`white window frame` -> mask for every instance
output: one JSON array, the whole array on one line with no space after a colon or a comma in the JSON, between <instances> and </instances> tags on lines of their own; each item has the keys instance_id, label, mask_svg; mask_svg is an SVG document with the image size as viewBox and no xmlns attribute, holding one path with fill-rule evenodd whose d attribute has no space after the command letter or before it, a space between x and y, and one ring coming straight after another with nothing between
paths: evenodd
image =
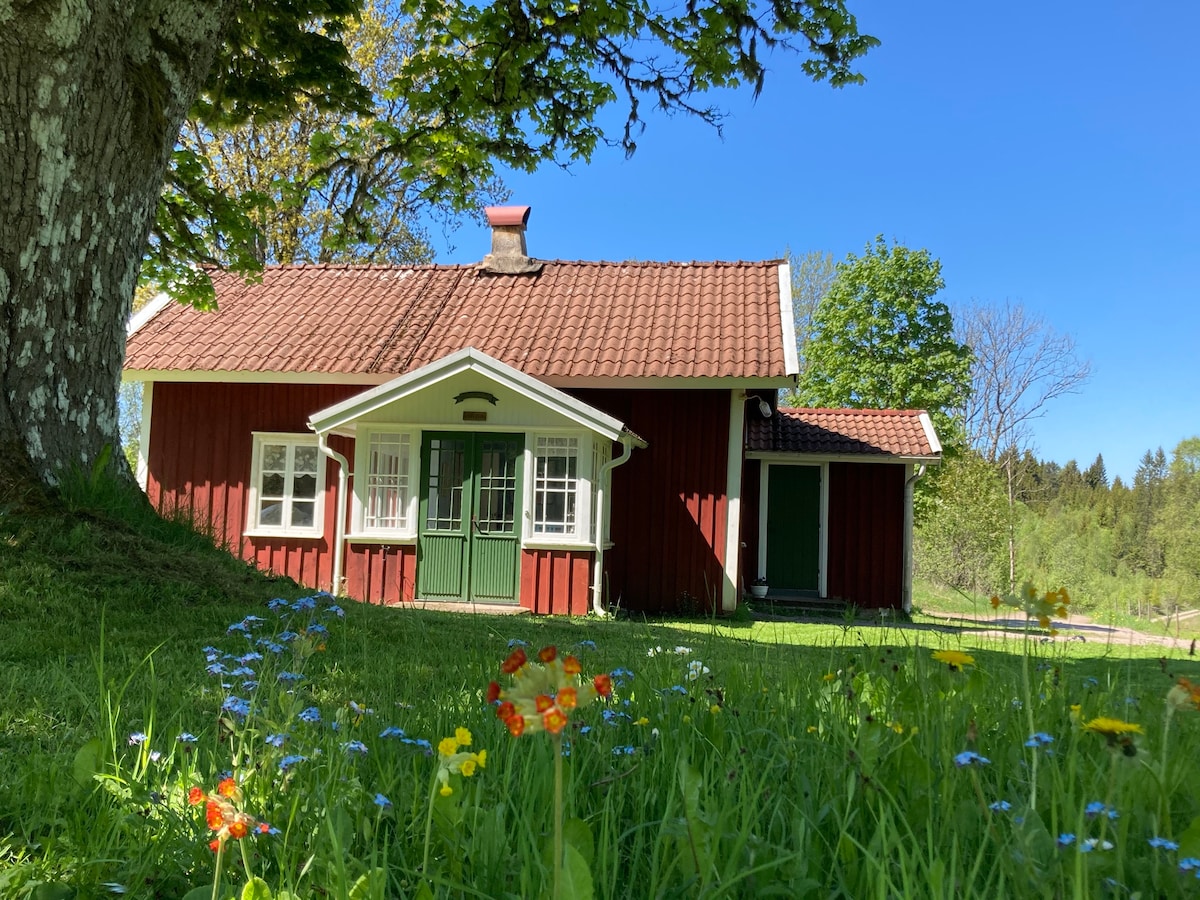
<instances>
[{"instance_id":1,"label":"white window frame","mask_svg":"<svg viewBox=\"0 0 1200 900\"><path fill-rule=\"evenodd\" d=\"M369 426L360 425L356 433L352 522L352 527L348 539L360 542L374 541L385 542L416 541L420 485L421 432L405 427L373 424ZM394 435L407 440L408 450L407 469L399 475L406 480L407 496L404 503L404 525L394 528L367 525L367 513L371 480L370 465L372 436L383 434Z\"/></svg>"},{"instance_id":2,"label":"white window frame","mask_svg":"<svg viewBox=\"0 0 1200 900\"><path fill-rule=\"evenodd\" d=\"M583 431L537 431L527 433L524 502L524 526L523 545L527 547L571 547L592 546L592 507L594 472L593 434ZM537 479L538 441L543 438L570 438L576 440L575 511L573 527L570 532L556 533L544 533L534 531L538 496Z\"/></svg>"},{"instance_id":3,"label":"white window frame","mask_svg":"<svg viewBox=\"0 0 1200 900\"><path fill-rule=\"evenodd\" d=\"M253 432L252 468L248 494L247 526L245 536L258 537L319 538L324 537L325 515L325 455L320 452L316 435L309 433ZM263 447L270 445L284 445L288 448L281 522L286 523L279 525L263 525L259 522L262 475ZM316 493L313 499L314 505L313 525L308 527L289 525L292 501L292 479L295 450L300 447L311 447L317 451Z\"/></svg>"}]
</instances>

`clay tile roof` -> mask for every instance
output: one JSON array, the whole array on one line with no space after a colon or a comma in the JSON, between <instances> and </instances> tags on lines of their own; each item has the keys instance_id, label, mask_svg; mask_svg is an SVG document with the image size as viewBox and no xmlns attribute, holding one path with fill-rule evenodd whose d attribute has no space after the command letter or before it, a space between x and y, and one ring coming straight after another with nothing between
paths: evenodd
<instances>
[{"instance_id":1,"label":"clay tile roof","mask_svg":"<svg viewBox=\"0 0 1200 900\"><path fill-rule=\"evenodd\" d=\"M232 274L213 273L219 311L208 313L169 303L128 338L127 370L289 373L386 376L403 374L470 345L541 380L563 381L611 376L777 378L788 374L780 304L779 262L625 263L547 261L538 275L499 275L482 272L475 266L423 266L415 267L316 265L268 268L259 284L248 284Z\"/></svg>"},{"instance_id":2,"label":"clay tile roof","mask_svg":"<svg viewBox=\"0 0 1200 900\"><path fill-rule=\"evenodd\" d=\"M925 412L918 410L809 409L780 407L768 420L748 415L747 449L751 451L808 453L835 456L883 456L932 459L940 459L941 449Z\"/></svg>"}]
</instances>

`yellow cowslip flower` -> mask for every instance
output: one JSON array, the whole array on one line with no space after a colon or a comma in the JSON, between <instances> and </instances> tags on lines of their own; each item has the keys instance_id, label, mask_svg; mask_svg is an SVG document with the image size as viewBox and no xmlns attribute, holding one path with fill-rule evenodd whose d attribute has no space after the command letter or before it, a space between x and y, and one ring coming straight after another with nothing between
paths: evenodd
<instances>
[{"instance_id":1,"label":"yellow cowslip flower","mask_svg":"<svg viewBox=\"0 0 1200 900\"><path fill-rule=\"evenodd\" d=\"M454 737L459 746L469 746L472 742L472 735L470 731L463 727L456 728Z\"/></svg>"},{"instance_id":2,"label":"yellow cowslip flower","mask_svg":"<svg viewBox=\"0 0 1200 900\"><path fill-rule=\"evenodd\" d=\"M823 676L823 681L828 682L832 681L836 678L836 674L833 672L829 672Z\"/></svg>"},{"instance_id":3,"label":"yellow cowslip flower","mask_svg":"<svg viewBox=\"0 0 1200 900\"><path fill-rule=\"evenodd\" d=\"M1050 619L1053 615L1062 618L1067 617L1070 600L1068 593L1064 587L1040 594L1032 584L1025 582L1017 595L1010 594L991 597L991 605L996 610L1002 604L1024 612L1028 619L1037 620L1042 628L1051 629Z\"/></svg>"},{"instance_id":4,"label":"yellow cowslip flower","mask_svg":"<svg viewBox=\"0 0 1200 900\"><path fill-rule=\"evenodd\" d=\"M568 723L570 712L600 697L609 697L612 692L612 677L607 674L596 675L589 683L582 679L580 662L573 656L560 656L554 646L548 646L539 652L537 662L530 661L521 647L514 650L501 666L501 673L512 676L512 685L504 690L496 680L489 684L487 694L488 703L498 703L496 713L514 737L530 732L545 731L558 736Z\"/></svg>"},{"instance_id":5,"label":"yellow cowslip flower","mask_svg":"<svg viewBox=\"0 0 1200 900\"><path fill-rule=\"evenodd\" d=\"M454 737L446 737L440 741L437 748L440 755L444 757L449 757L455 754L459 745Z\"/></svg>"},{"instance_id":6,"label":"yellow cowslip flower","mask_svg":"<svg viewBox=\"0 0 1200 900\"><path fill-rule=\"evenodd\" d=\"M903 734L904 730L904 726L898 722L890 722L887 726L897 734Z\"/></svg>"},{"instance_id":7,"label":"yellow cowslip flower","mask_svg":"<svg viewBox=\"0 0 1200 900\"><path fill-rule=\"evenodd\" d=\"M970 655L960 651L952 650L940 650L933 652L932 657L935 661L942 662L948 665L950 671L957 671L966 666L975 664L974 658Z\"/></svg>"},{"instance_id":8,"label":"yellow cowslip flower","mask_svg":"<svg viewBox=\"0 0 1200 900\"><path fill-rule=\"evenodd\" d=\"M472 739L469 730L459 727L454 736L444 738L438 743L439 763L437 778L441 785L439 792L441 796L447 797L453 794L449 781L451 775L459 774L465 777L472 777L478 769L486 766L486 750L481 750L476 753L465 751L459 751L458 747L469 745Z\"/></svg>"},{"instance_id":9,"label":"yellow cowslip flower","mask_svg":"<svg viewBox=\"0 0 1200 900\"><path fill-rule=\"evenodd\" d=\"M650 723L648 717L643 716L632 723L636 726L644 726Z\"/></svg>"}]
</instances>

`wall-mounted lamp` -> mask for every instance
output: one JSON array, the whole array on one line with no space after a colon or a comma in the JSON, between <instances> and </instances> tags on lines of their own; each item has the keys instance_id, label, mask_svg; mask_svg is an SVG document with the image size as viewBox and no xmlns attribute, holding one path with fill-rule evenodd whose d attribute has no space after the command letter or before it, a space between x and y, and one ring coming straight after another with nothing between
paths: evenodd
<instances>
[{"instance_id":1,"label":"wall-mounted lamp","mask_svg":"<svg viewBox=\"0 0 1200 900\"><path fill-rule=\"evenodd\" d=\"M770 404L763 398L759 396L747 393L743 399L747 401L752 400L758 400L758 409L761 415L765 418L770 418L772 414L772 410Z\"/></svg>"}]
</instances>

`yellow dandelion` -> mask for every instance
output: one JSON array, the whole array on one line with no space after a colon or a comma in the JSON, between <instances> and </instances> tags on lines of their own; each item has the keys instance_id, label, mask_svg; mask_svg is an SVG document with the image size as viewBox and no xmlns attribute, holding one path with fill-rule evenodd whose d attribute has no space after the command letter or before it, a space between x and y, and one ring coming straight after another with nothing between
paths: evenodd
<instances>
[{"instance_id":1,"label":"yellow dandelion","mask_svg":"<svg viewBox=\"0 0 1200 900\"><path fill-rule=\"evenodd\" d=\"M952 650L941 650L933 652L932 657L935 661L941 662L947 664L951 671L956 671L961 669L966 666L975 664L974 658L970 655L960 651Z\"/></svg>"},{"instance_id":2,"label":"yellow dandelion","mask_svg":"<svg viewBox=\"0 0 1200 900\"><path fill-rule=\"evenodd\" d=\"M1131 734L1142 734L1143 730L1140 724L1126 722L1112 717L1098 717L1089 721L1082 726L1085 731L1091 731L1102 735L1111 741L1123 736Z\"/></svg>"}]
</instances>

